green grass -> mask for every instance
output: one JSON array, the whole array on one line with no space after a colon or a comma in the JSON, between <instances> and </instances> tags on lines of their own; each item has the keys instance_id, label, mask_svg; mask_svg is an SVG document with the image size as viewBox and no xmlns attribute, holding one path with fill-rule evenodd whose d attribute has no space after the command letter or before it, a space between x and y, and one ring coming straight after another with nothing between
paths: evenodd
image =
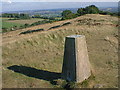
<instances>
[{"instance_id":1,"label":"green grass","mask_svg":"<svg viewBox=\"0 0 120 90\"><path fill-rule=\"evenodd\" d=\"M22 24L13 23L4 21L2 23L2 27L5 28L9 28L7 29L14 27L14 26L21 27L19 26L24 25Z\"/></svg>"},{"instance_id":2,"label":"green grass","mask_svg":"<svg viewBox=\"0 0 120 90\"><path fill-rule=\"evenodd\" d=\"M8 19L11 19L9 18L0 18L1 21L2 19L2 27L4 28L8 28L9 29L15 26L20 27L18 26L22 25L24 24L20 24L12 22L8 22L7 23Z\"/></svg>"},{"instance_id":3,"label":"green grass","mask_svg":"<svg viewBox=\"0 0 120 90\"><path fill-rule=\"evenodd\" d=\"M2 19L2 27L4 28L8 28L9 29L15 26L20 27L22 25L27 24L25 23L30 24L31 24L35 22L45 20L43 19L38 19L34 18L34 20L32 17L32 19L18 20L8 20L12 18L0 18L1 21Z\"/></svg>"}]
</instances>

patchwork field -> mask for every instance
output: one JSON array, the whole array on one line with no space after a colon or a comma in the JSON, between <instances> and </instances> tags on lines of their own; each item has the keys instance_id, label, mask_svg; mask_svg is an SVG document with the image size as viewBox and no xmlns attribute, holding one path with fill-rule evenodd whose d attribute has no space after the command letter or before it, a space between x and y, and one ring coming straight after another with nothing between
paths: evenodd
<instances>
[{"instance_id":1,"label":"patchwork field","mask_svg":"<svg viewBox=\"0 0 120 90\"><path fill-rule=\"evenodd\" d=\"M1 18L0 19L2 19L2 27L5 28L12 28L14 26L18 26L23 25L23 24L12 22L7 22L10 20L7 20L11 18Z\"/></svg>"},{"instance_id":2,"label":"patchwork field","mask_svg":"<svg viewBox=\"0 0 120 90\"><path fill-rule=\"evenodd\" d=\"M2 80L3 88L66 88L66 85L68 85L66 81L61 79L61 75L63 59L64 49L65 37L69 35L85 35L87 43L90 62L92 67L92 71L93 75L87 80L84 82L76 84L70 84L71 87L82 88L95 88L93 87L102 88L117 88L118 86L118 33L118 29L119 25L117 25L118 19L117 17L113 17L108 15L91 14L91 15L88 14L74 19L56 22L49 24L40 25L28 28L10 32L4 33L2 37L3 38L2 45L3 50L2 53L3 60L2 61L2 73L3 75ZM44 31L35 32L31 33L21 34L19 33L24 32L30 30L35 30L37 29L44 29ZM64 24L67 23L70 22L70 24ZM58 28L54 26L59 26ZM50 29L52 27L56 28L54 28Z\"/></svg>"},{"instance_id":3,"label":"patchwork field","mask_svg":"<svg viewBox=\"0 0 120 90\"><path fill-rule=\"evenodd\" d=\"M36 19L31 18L33 19L21 20L12 20L6 21L12 23L24 24L28 23L26 24L31 24L35 22L44 20L45 19L41 19L37 18L39 19L35 18Z\"/></svg>"},{"instance_id":4,"label":"patchwork field","mask_svg":"<svg viewBox=\"0 0 120 90\"><path fill-rule=\"evenodd\" d=\"M25 24L31 24L35 22L45 20L43 19L38 19L34 18L36 19L31 18L33 19L20 20L8 20L12 18L1 18L0 19L2 19L2 27L6 28L10 28L15 26L19 26L18 27Z\"/></svg>"}]
</instances>

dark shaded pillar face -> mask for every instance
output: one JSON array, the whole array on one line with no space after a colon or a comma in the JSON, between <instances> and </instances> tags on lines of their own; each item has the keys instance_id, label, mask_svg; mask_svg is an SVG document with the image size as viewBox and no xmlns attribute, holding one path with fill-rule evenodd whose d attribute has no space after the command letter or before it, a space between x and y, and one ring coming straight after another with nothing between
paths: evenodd
<instances>
[{"instance_id":1,"label":"dark shaded pillar face","mask_svg":"<svg viewBox=\"0 0 120 90\"><path fill-rule=\"evenodd\" d=\"M75 75L76 70L75 72L76 68L75 66L77 65L75 65L76 61L75 63L76 59L75 61L76 57L75 54L76 56L75 49L75 39L74 38L70 38L66 37L65 45L64 52L64 58L63 63L62 74L63 78L69 81L75 81L76 76L75 78L76 74Z\"/></svg>"},{"instance_id":2,"label":"dark shaded pillar face","mask_svg":"<svg viewBox=\"0 0 120 90\"><path fill-rule=\"evenodd\" d=\"M67 36L66 39L65 44L64 57L62 71L62 75L63 79L70 81L81 82L88 78L91 74L90 68L90 64L88 55L86 41L85 36L81 35L74 35L70 36Z\"/></svg>"}]
</instances>

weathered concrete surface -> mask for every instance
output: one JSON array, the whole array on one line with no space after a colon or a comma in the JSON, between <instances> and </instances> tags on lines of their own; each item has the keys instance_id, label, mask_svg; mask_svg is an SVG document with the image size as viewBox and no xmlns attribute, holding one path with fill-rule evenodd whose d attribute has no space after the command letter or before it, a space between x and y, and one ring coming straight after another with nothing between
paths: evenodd
<instances>
[{"instance_id":1,"label":"weathered concrete surface","mask_svg":"<svg viewBox=\"0 0 120 90\"><path fill-rule=\"evenodd\" d=\"M88 78L91 75L90 64L88 55L86 42L85 37L84 35L71 35L73 36L68 36L66 37L65 46L64 57L62 71L62 75L63 79L70 81L81 82Z\"/></svg>"}]
</instances>

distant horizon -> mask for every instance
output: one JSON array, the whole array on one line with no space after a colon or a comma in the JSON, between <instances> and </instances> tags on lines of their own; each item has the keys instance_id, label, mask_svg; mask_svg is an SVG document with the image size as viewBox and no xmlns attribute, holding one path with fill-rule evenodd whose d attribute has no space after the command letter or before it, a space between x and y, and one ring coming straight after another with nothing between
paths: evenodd
<instances>
[{"instance_id":1,"label":"distant horizon","mask_svg":"<svg viewBox=\"0 0 120 90\"><path fill-rule=\"evenodd\" d=\"M91 5L95 5L99 8L107 8L114 7L118 7L118 3L116 2L48 2L50 3L46 2L36 2L38 3L34 2L19 2L5 3L2 2L2 9L1 13L11 12L24 11L29 11L40 10L44 10L59 9L63 9L72 8L70 9L75 8L80 8L85 7ZM30 4L25 4L28 3Z\"/></svg>"},{"instance_id":2,"label":"distant horizon","mask_svg":"<svg viewBox=\"0 0 120 90\"><path fill-rule=\"evenodd\" d=\"M79 9L77 7L75 8L61 8L49 9L41 9L29 10L21 10L17 11L19 10L15 11L6 11L2 12L4 11L0 12L1 13L8 13L17 12L21 12L34 11L40 11L53 10L57 10L62 9L60 10L64 9L63 10L67 9L65 10L72 9ZM114 7L99 7L99 9L104 8L116 8Z\"/></svg>"}]
</instances>

